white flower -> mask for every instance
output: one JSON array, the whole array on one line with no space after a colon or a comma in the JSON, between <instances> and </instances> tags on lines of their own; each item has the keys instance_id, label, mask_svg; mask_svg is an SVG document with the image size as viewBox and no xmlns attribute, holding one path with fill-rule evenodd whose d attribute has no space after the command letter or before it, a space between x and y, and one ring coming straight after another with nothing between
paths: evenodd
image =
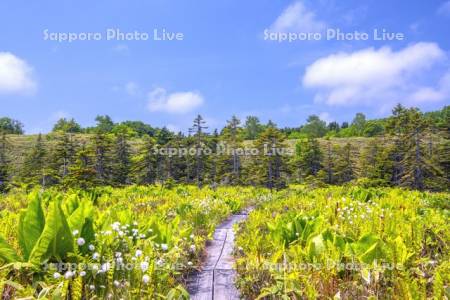
<instances>
[{"instance_id":1,"label":"white flower","mask_svg":"<svg viewBox=\"0 0 450 300\"><path fill-rule=\"evenodd\" d=\"M166 244L161 244L161 248L163 251L167 251L168 249L168 245Z\"/></svg>"},{"instance_id":2,"label":"white flower","mask_svg":"<svg viewBox=\"0 0 450 300\"><path fill-rule=\"evenodd\" d=\"M146 238L145 234L141 234L138 236L142 239L145 239Z\"/></svg>"},{"instance_id":3,"label":"white flower","mask_svg":"<svg viewBox=\"0 0 450 300\"><path fill-rule=\"evenodd\" d=\"M86 273L85 271L81 271L80 274L81 277L83 277L87 274Z\"/></svg>"},{"instance_id":4,"label":"white flower","mask_svg":"<svg viewBox=\"0 0 450 300\"><path fill-rule=\"evenodd\" d=\"M110 263L109 262L105 262L107 263L102 264L101 268L102 272L106 272L109 271L110 267Z\"/></svg>"},{"instance_id":5,"label":"white flower","mask_svg":"<svg viewBox=\"0 0 450 300\"><path fill-rule=\"evenodd\" d=\"M121 238L124 234L124 232L120 230L119 232L118 230L118 234Z\"/></svg>"},{"instance_id":6,"label":"white flower","mask_svg":"<svg viewBox=\"0 0 450 300\"><path fill-rule=\"evenodd\" d=\"M92 257L94 260L98 260L100 258L100 254L96 252L95 252Z\"/></svg>"},{"instance_id":7,"label":"white flower","mask_svg":"<svg viewBox=\"0 0 450 300\"><path fill-rule=\"evenodd\" d=\"M65 279L71 279L74 275L74 273L70 271L67 271L64 275Z\"/></svg>"},{"instance_id":8,"label":"white flower","mask_svg":"<svg viewBox=\"0 0 450 300\"><path fill-rule=\"evenodd\" d=\"M89 288L92 292L93 291L95 290L95 286L94 285L90 285Z\"/></svg>"},{"instance_id":9,"label":"white flower","mask_svg":"<svg viewBox=\"0 0 450 300\"><path fill-rule=\"evenodd\" d=\"M117 280L116 279L113 283L115 287L119 287L120 286L120 282Z\"/></svg>"},{"instance_id":10,"label":"white flower","mask_svg":"<svg viewBox=\"0 0 450 300\"><path fill-rule=\"evenodd\" d=\"M88 248L90 251L94 251L95 250L95 246L91 244L88 246Z\"/></svg>"},{"instance_id":11,"label":"white flower","mask_svg":"<svg viewBox=\"0 0 450 300\"><path fill-rule=\"evenodd\" d=\"M140 266L142 271L144 272L148 270L149 264L148 262L144 261L145 262L141 262Z\"/></svg>"},{"instance_id":12,"label":"white flower","mask_svg":"<svg viewBox=\"0 0 450 300\"><path fill-rule=\"evenodd\" d=\"M81 237L77 239L77 242L78 246L82 246L86 243L85 242L84 238L81 238Z\"/></svg>"},{"instance_id":13,"label":"white flower","mask_svg":"<svg viewBox=\"0 0 450 300\"><path fill-rule=\"evenodd\" d=\"M195 245L191 245L190 248L190 252L194 253L196 250L196 246Z\"/></svg>"},{"instance_id":14,"label":"white flower","mask_svg":"<svg viewBox=\"0 0 450 300\"><path fill-rule=\"evenodd\" d=\"M79 234L79 230L75 230L71 233L75 236Z\"/></svg>"},{"instance_id":15,"label":"white flower","mask_svg":"<svg viewBox=\"0 0 450 300\"><path fill-rule=\"evenodd\" d=\"M158 267L162 267L164 264L166 262L162 259L158 259L156 262L156 264Z\"/></svg>"},{"instance_id":16,"label":"white flower","mask_svg":"<svg viewBox=\"0 0 450 300\"><path fill-rule=\"evenodd\" d=\"M116 263L119 265L121 265L123 263L123 259L124 258L120 257L116 259Z\"/></svg>"},{"instance_id":17,"label":"white flower","mask_svg":"<svg viewBox=\"0 0 450 300\"><path fill-rule=\"evenodd\" d=\"M192 266L194 264L190 261L186 264L188 264L188 266Z\"/></svg>"},{"instance_id":18,"label":"white flower","mask_svg":"<svg viewBox=\"0 0 450 300\"><path fill-rule=\"evenodd\" d=\"M55 279L59 279L61 276L61 274L57 272L56 271L53 275L54 280Z\"/></svg>"},{"instance_id":19,"label":"white flower","mask_svg":"<svg viewBox=\"0 0 450 300\"><path fill-rule=\"evenodd\" d=\"M118 258L122 256L122 253L120 252L116 252L115 255L116 258Z\"/></svg>"},{"instance_id":20,"label":"white flower","mask_svg":"<svg viewBox=\"0 0 450 300\"><path fill-rule=\"evenodd\" d=\"M111 226L114 231L118 231L120 228L120 223L118 222L114 222Z\"/></svg>"},{"instance_id":21,"label":"white flower","mask_svg":"<svg viewBox=\"0 0 450 300\"><path fill-rule=\"evenodd\" d=\"M190 237L190 239L194 239L195 235L194 237L194 234L191 234Z\"/></svg>"},{"instance_id":22,"label":"white flower","mask_svg":"<svg viewBox=\"0 0 450 300\"><path fill-rule=\"evenodd\" d=\"M146 273L142 278L142 280L144 284L148 284L150 282L150 278Z\"/></svg>"},{"instance_id":23,"label":"white flower","mask_svg":"<svg viewBox=\"0 0 450 300\"><path fill-rule=\"evenodd\" d=\"M95 265L92 265L92 269L95 273L96 272L100 269L99 268L97 264L93 264Z\"/></svg>"},{"instance_id":24,"label":"white flower","mask_svg":"<svg viewBox=\"0 0 450 300\"><path fill-rule=\"evenodd\" d=\"M142 256L143 253L142 250L138 250L140 249L136 250L135 256L138 257Z\"/></svg>"}]
</instances>

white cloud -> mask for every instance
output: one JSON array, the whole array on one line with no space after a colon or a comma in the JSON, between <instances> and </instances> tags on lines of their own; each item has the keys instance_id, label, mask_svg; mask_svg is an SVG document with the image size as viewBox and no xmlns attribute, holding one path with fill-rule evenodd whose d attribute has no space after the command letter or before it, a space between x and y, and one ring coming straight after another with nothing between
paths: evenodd
<instances>
[{"instance_id":1,"label":"white cloud","mask_svg":"<svg viewBox=\"0 0 450 300\"><path fill-rule=\"evenodd\" d=\"M307 9L301 1L297 1L286 8L282 13L275 21L271 26L269 30L272 32L306 32L320 32L325 28L326 24L323 22L317 19L315 13Z\"/></svg>"},{"instance_id":2,"label":"white cloud","mask_svg":"<svg viewBox=\"0 0 450 300\"><path fill-rule=\"evenodd\" d=\"M450 0L445 2L438 8L438 11L437 9L438 14L446 16L450 16Z\"/></svg>"},{"instance_id":3,"label":"white cloud","mask_svg":"<svg viewBox=\"0 0 450 300\"><path fill-rule=\"evenodd\" d=\"M199 93L195 91L181 92L172 93L168 94L166 90L162 88L156 88L148 94L148 109L152 112L164 112L176 114L181 114L189 112L199 107L204 103L204 99Z\"/></svg>"},{"instance_id":4,"label":"white cloud","mask_svg":"<svg viewBox=\"0 0 450 300\"><path fill-rule=\"evenodd\" d=\"M8 52L0 52L0 93L10 94L13 93L32 93L36 90L37 85L33 78L33 71L31 67L23 60Z\"/></svg>"},{"instance_id":5,"label":"white cloud","mask_svg":"<svg viewBox=\"0 0 450 300\"><path fill-rule=\"evenodd\" d=\"M302 80L304 87L318 89L315 98L316 102L324 102L330 105L357 105L361 104L370 105L390 105L397 102L417 102L436 101L444 99L446 92L443 87L443 83L438 84L435 88L425 88L420 85L420 80L426 71L430 69L436 64L445 60L447 54L434 43L417 43L396 52L387 46L380 49L369 48L351 53L338 53L319 59L308 66Z\"/></svg>"}]
</instances>

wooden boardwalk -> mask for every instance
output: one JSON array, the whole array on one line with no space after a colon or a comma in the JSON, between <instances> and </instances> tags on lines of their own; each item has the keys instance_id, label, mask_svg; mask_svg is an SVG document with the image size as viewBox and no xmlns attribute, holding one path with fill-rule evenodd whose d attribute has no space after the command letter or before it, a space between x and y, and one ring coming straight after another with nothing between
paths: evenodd
<instances>
[{"instance_id":1,"label":"wooden boardwalk","mask_svg":"<svg viewBox=\"0 0 450 300\"><path fill-rule=\"evenodd\" d=\"M207 243L206 250L207 256L200 271L191 275L188 279L187 285L191 298L195 300L233 300L240 299L238 290L236 288L234 282L236 276L236 272L233 268L234 262L233 253L235 235L232 229L233 225L246 219L248 215L248 210L241 213L233 215L217 227L212 240Z\"/></svg>"}]
</instances>

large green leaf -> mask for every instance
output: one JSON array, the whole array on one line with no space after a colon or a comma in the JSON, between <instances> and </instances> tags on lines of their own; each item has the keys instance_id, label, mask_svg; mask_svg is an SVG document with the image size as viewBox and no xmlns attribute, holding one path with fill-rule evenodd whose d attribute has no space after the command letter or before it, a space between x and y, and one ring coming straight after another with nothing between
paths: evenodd
<instances>
[{"instance_id":1,"label":"large green leaf","mask_svg":"<svg viewBox=\"0 0 450 300\"><path fill-rule=\"evenodd\" d=\"M361 255L359 256L359 260L367 264L371 264L372 263L376 260L380 260L385 258L385 252L383 248L383 245L381 241L379 241L374 244L365 252Z\"/></svg>"},{"instance_id":2,"label":"large green leaf","mask_svg":"<svg viewBox=\"0 0 450 300\"><path fill-rule=\"evenodd\" d=\"M41 204L41 199L39 194L35 193L31 195L31 200L26 210L21 213L18 231L18 239L23 255L25 261L27 261L31 252L33 248L40 236L44 228L45 224L45 219Z\"/></svg>"},{"instance_id":3,"label":"large green leaf","mask_svg":"<svg viewBox=\"0 0 450 300\"><path fill-rule=\"evenodd\" d=\"M89 201L85 200L83 200L79 205L73 212L68 219L69 226L72 231L76 230L81 231L85 223L87 218L91 218L93 210L92 205Z\"/></svg>"},{"instance_id":4,"label":"large green leaf","mask_svg":"<svg viewBox=\"0 0 450 300\"><path fill-rule=\"evenodd\" d=\"M61 208L60 198L56 198L50 203L45 225L44 229L40 237L30 255L29 260L32 264L38 265L52 257L59 259L66 257L69 252L73 252L73 238L65 216Z\"/></svg>"},{"instance_id":5,"label":"large green leaf","mask_svg":"<svg viewBox=\"0 0 450 300\"><path fill-rule=\"evenodd\" d=\"M12 247L7 243L5 239L3 239L0 235L0 261L2 261L6 263L10 263L19 261L21 260L20 258Z\"/></svg>"}]
</instances>

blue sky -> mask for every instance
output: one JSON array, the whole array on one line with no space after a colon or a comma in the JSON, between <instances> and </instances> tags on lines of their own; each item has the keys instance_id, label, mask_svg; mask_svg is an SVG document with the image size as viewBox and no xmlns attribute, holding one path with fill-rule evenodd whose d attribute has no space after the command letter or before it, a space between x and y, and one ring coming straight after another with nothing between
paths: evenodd
<instances>
[{"instance_id":1,"label":"blue sky","mask_svg":"<svg viewBox=\"0 0 450 300\"><path fill-rule=\"evenodd\" d=\"M263 122L271 119L281 126L300 126L310 114L318 114L326 120L350 121L356 112L363 112L370 118L386 116L396 102L417 106L426 111L437 109L450 103L450 1L390 0L349 1L327 0L274 1L202 0L194 1L146 0L46 1L4 0L0 4L0 115L22 120L28 133L47 132L59 117L73 117L84 126L93 125L97 114L109 114L114 121L141 120L153 125L185 130L197 113L203 114L211 128L221 127L234 113L243 119L246 115L258 115ZM101 33L101 40L62 42L45 39L44 30L50 33ZM265 29L274 34L320 33L322 40L282 42L264 39ZM149 41L132 41L107 40L105 31L110 28L126 32L149 33ZM368 32L368 40L326 40L326 31L336 29L346 33ZM183 33L183 41L153 41L153 29ZM405 34L404 40L373 40L373 29Z\"/></svg>"}]
</instances>

